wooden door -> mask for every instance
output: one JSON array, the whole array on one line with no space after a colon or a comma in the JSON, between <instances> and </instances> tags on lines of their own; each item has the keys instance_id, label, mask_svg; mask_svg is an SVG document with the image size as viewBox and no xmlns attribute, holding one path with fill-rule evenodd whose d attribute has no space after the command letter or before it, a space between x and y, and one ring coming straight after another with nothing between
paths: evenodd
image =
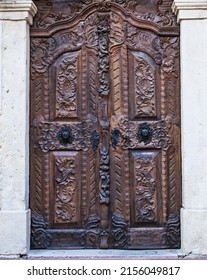
<instances>
[{"instance_id":1,"label":"wooden door","mask_svg":"<svg viewBox=\"0 0 207 280\"><path fill-rule=\"evenodd\" d=\"M31 154L30 177L30 204L32 211L32 231L31 240L32 248L102 248L144 249L159 248L178 248L180 244L180 223L179 212L181 203L180 130L179 79L179 30L175 18L170 11L171 1L144 0L140 1L126 1L122 0L104 1L85 0L81 1L41 1L34 1L39 9L31 30L31 101L30 150Z\"/></svg>"}]
</instances>

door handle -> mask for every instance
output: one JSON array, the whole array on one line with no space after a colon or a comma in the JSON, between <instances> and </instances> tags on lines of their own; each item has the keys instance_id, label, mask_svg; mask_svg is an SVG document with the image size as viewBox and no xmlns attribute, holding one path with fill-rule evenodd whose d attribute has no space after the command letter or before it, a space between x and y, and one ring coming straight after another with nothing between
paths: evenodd
<instances>
[{"instance_id":1,"label":"door handle","mask_svg":"<svg viewBox=\"0 0 207 280\"><path fill-rule=\"evenodd\" d=\"M68 145L66 144L72 144L72 143L74 139L74 137L72 133L72 129L68 126L64 125L59 131L57 134L57 139L60 141L61 145L66 146Z\"/></svg>"},{"instance_id":2,"label":"door handle","mask_svg":"<svg viewBox=\"0 0 207 280\"><path fill-rule=\"evenodd\" d=\"M64 125L59 131L57 134L57 138L60 142L61 145L66 146L68 145L66 144L72 144L72 143L75 139L74 135L73 135L71 127L69 126ZM98 147L98 145L100 140L99 133L95 130L93 130L90 134L90 143L94 152Z\"/></svg>"},{"instance_id":3,"label":"door handle","mask_svg":"<svg viewBox=\"0 0 207 280\"><path fill-rule=\"evenodd\" d=\"M153 134L153 131L147 123L144 123L140 125L138 129L137 136L137 140L138 138L139 142L144 142L145 145L149 144L151 142Z\"/></svg>"}]
</instances>

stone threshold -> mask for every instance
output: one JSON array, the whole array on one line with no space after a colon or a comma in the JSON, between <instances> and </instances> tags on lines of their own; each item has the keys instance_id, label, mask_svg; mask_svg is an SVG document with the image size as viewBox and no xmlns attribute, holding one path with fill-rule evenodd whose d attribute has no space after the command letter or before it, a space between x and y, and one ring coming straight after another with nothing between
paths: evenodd
<instances>
[{"instance_id":1,"label":"stone threshold","mask_svg":"<svg viewBox=\"0 0 207 280\"><path fill-rule=\"evenodd\" d=\"M26 258L29 259L115 259L113 260L120 259L172 259L176 259L186 257L181 254L181 250L109 250L92 250L87 249L85 250L31 250L28 254Z\"/></svg>"},{"instance_id":2,"label":"stone threshold","mask_svg":"<svg viewBox=\"0 0 207 280\"><path fill-rule=\"evenodd\" d=\"M85 250L30 250L27 255L0 255L0 260L14 259L37 260L69 260L67 259L76 260L103 260L147 260L177 260L188 259L194 260L192 259L199 260L207 260L207 255L202 255L194 254L190 253L186 255L182 253L181 249L169 250L109 250L98 250L87 249Z\"/></svg>"}]
</instances>

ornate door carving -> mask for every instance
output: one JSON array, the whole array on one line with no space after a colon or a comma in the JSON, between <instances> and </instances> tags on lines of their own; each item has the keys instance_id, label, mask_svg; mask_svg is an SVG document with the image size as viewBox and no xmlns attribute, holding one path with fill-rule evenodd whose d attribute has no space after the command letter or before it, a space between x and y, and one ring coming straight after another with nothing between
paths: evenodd
<instances>
[{"instance_id":1,"label":"ornate door carving","mask_svg":"<svg viewBox=\"0 0 207 280\"><path fill-rule=\"evenodd\" d=\"M129 249L178 248L180 243L180 222L179 213L181 201L180 166L180 122L179 87L179 30L175 18L170 11L171 0L159 0L127 1L115 0L109 1L77 0L65 1L34 1L39 9L31 30L31 102L30 149L31 153L30 180L30 204L32 211L32 229L31 242L33 248L122 248Z\"/></svg>"}]
</instances>

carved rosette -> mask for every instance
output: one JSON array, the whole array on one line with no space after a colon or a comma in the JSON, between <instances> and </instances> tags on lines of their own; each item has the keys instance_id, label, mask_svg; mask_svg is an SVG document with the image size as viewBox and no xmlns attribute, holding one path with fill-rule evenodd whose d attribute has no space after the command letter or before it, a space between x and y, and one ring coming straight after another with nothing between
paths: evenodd
<instances>
[{"instance_id":1,"label":"carved rosette","mask_svg":"<svg viewBox=\"0 0 207 280\"><path fill-rule=\"evenodd\" d=\"M46 249L51 243L52 239L51 235L47 232L47 226L44 219L42 215L34 212L32 215L31 226L31 244L32 248L39 249Z\"/></svg>"},{"instance_id":2,"label":"carved rosette","mask_svg":"<svg viewBox=\"0 0 207 280\"><path fill-rule=\"evenodd\" d=\"M154 163L151 158L144 157L142 158L136 158L135 176L136 184L135 194L136 216L136 222L153 222L155 219L155 202L154 204L155 198L155 179L153 176L155 168L156 168Z\"/></svg>"},{"instance_id":3,"label":"carved rosette","mask_svg":"<svg viewBox=\"0 0 207 280\"><path fill-rule=\"evenodd\" d=\"M55 209L55 213L54 222L57 223L61 223L76 222L76 208L74 196L77 191L77 189L75 177L75 164L74 159L73 159L69 157L57 157L56 160L57 177L56 180L56 198L54 207Z\"/></svg>"}]
</instances>

